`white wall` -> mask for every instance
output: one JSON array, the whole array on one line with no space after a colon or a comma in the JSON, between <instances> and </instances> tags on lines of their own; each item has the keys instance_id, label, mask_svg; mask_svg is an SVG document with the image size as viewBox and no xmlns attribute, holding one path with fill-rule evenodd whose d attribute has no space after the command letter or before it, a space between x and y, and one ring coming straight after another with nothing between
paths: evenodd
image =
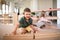
<instances>
[{"instance_id":1,"label":"white wall","mask_svg":"<svg viewBox=\"0 0 60 40\"><path fill-rule=\"evenodd\" d=\"M60 24L60 15L60 11L57 11L57 16L59 19L57 20L57 24ZM57 8L60 8L60 0L57 0Z\"/></svg>"},{"instance_id":2,"label":"white wall","mask_svg":"<svg viewBox=\"0 0 60 40\"><path fill-rule=\"evenodd\" d=\"M46 9L54 7L53 6L53 0L38 0L38 3L39 7L38 5L39 9Z\"/></svg>"},{"instance_id":3,"label":"white wall","mask_svg":"<svg viewBox=\"0 0 60 40\"><path fill-rule=\"evenodd\" d=\"M38 3L38 8L36 9L41 9L39 10L44 9L53 8L53 0L38 0L37 3L38 1L37 5ZM22 14L23 10L23 9L27 7L30 8L31 8L31 2L32 0L28 1L23 1L20 9L22 9L20 11ZM22 11L22 12L21 12L21 11Z\"/></svg>"},{"instance_id":4,"label":"white wall","mask_svg":"<svg viewBox=\"0 0 60 40\"><path fill-rule=\"evenodd\" d=\"M32 11L38 10L38 0L33 0L30 2L30 6L32 7L30 7Z\"/></svg>"},{"instance_id":5,"label":"white wall","mask_svg":"<svg viewBox=\"0 0 60 40\"><path fill-rule=\"evenodd\" d=\"M57 8L57 0L53 0L53 8Z\"/></svg>"},{"instance_id":6,"label":"white wall","mask_svg":"<svg viewBox=\"0 0 60 40\"><path fill-rule=\"evenodd\" d=\"M28 0L29 1L24 0L20 6L21 6L20 11L20 13L21 15L24 9L24 8L28 7L26 8L30 8L30 1Z\"/></svg>"},{"instance_id":7,"label":"white wall","mask_svg":"<svg viewBox=\"0 0 60 40\"><path fill-rule=\"evenodd\" d=\"M1 9L1 3L0 6L0 14L2 14Z\"/></svg>"}]
</instances>

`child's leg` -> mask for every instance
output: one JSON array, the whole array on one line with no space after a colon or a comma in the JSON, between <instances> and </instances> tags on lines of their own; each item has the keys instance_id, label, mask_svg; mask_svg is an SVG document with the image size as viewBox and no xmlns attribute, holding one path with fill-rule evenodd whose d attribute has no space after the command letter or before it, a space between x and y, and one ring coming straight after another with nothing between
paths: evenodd
<instances>
[{"instance_id":1,"label":"child's leg","mask_svg":"<svg viewBox=\"0 0 60 40\"><path fill-rule=\"evenodd\" d=\"M39 27L41 28L42 29L43 29L47 26L43 25Z\"/></svg>"},{"instance_id":2,"label":"child's leg","mask_svg":"<svg viewBox=\"0 0 60 40\"><path fill-rule=\"evenodd\" d=\"M33 29L29 26L25 28L28 32L31 32L32 30Z\"/></svg>"},{"instance_id":3,"label":"child's leg","mask_svg":"<svg viewBox=\"0 0 60 40\"><path fill-rule=\"evenodd\" d=\"M18 28L17 33L24 34L26 33L26 29L24 28Z\"/></svg>"},{"instance_id":4,"label":"child's leg","mask_svg":"<svg viewBox=\"0 0 60 40\"><path fill-rule=\"evenodd\" d=\"M32 27L32 28L34 32L40 31L40 28L35 26Z\"/></svg>"}]
</instances>

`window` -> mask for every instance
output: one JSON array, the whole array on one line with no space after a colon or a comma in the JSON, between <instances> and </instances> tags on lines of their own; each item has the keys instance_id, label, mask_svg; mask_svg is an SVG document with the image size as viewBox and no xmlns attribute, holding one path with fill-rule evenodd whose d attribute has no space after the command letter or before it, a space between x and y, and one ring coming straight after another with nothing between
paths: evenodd
<instances>
[{"instance_id":1,"label":"window","mask_svg":"<svg viewBox=\"0 0 60 40\"><path fill-rule=\"evenodd\" d=\"M8 5L3 4L2 7L2 13L4 14L8 14L9 9L8 11Z\"/></svg>"},{"instance_id":2,"label":"window","mask_svg":"<svg viewBox=\"0 0 60 40\"><path fill-rule=\"evenodd\" d=\"M0 14L2 14L2 11L0 9Z\"/></svg>"},{"instance_id":3,"label":"window","mask_svg":"<svg viewBox=\"0 0 60 40\"><path fill-rule=\"evenodd\" d=\"M3 4L2 7L2 13L5 14L5 4Z\"/></svg>"},{"instance_id":4,"label":"window","mask_svg":"<svg viewBox=\"0 0 60 40\"><path fill-rule=\"evenodd\" d=\"M15 13L18 13L18 9L16 8L14 8Z\"/></svg>"},{"instance_id":5,"label":"window","mask_svg":"<svg viewBox=\"0 0 60 40\"><path fill-rule=\"evenodd\" d=\"M6 5L6 13L7 15L9 10L8 9L8 5Z\"/></svg>"}]
</instances>

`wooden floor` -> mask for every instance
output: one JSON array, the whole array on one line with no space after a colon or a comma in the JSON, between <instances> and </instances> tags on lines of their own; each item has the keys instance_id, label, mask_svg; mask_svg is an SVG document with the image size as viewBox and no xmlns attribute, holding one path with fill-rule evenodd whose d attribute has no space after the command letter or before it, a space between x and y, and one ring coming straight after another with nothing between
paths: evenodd
<instances>
[{"instance_id":1,"label":"wooden floor","mask_svg":"<svg viewBox=\"0 0 60 40\"><path fill-rule=\"evenodd\" d=\"M11 35L5 35L3 38L3 40L60 40L60 29L42 29L42 30L36 33L29 33L23 34Z\"/></svg>"},{"instance_id":2,"label":"wooden floor","mask_svg":"<svg viewBox=\"0 0 60 40\"><path fill-rule=\"evenodd\" d=\"M11 33L12 30L13 30L14 26L13 25L2 25L0 24L0 38L2 37L2 39L0 39L0 40L60 40L60 29L57 28L57 29L42 29L38 32L33 34L32 33L27 33L27 34L17 34L17 35L4 35L8 33ZM59 25L60 26L60 25ZM3 37L2 36L3 36Z\"/></svg>"}]
</instances>

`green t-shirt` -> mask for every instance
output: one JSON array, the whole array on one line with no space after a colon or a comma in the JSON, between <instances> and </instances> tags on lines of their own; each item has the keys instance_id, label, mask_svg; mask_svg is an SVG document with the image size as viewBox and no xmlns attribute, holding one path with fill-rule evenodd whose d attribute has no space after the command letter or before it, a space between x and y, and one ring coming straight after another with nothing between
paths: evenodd
<instances>
[{"instance_id":1,"label":"green t-shirt","mask_svg":"<svg viewBox=\"0 0 60 40\"><path fill-rule=\"evenodd\" d=\"M19 22L20 23L20 27L19 25L20 29L22 26L22 28L26 28L27 26L32 25L32 20L33 19L29 18L28 22L27 22L25 17L22 17Z\"/></svg>"}]
</instances>

